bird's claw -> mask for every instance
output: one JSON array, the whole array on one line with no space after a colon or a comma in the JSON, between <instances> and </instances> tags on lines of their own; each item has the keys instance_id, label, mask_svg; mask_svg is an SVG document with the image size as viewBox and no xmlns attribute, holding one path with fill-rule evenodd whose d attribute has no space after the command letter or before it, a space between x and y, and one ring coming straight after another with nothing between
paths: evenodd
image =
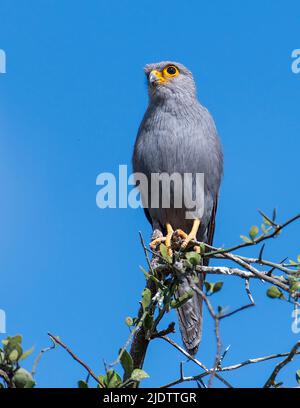
<instances>
[{"instance_id":1,"label":"bird's claw","mask_svg":"<svg viewBox=\"0 0 300 408\"><path fill-rule=\"evenodd\" d=\"M157 246L164 242L167 248L167 254L172 257L173 253L171 245L172 237L174 232L172 226L169 224L166 225L167 229L167 233L166 237L164 237L162 236L155 239L150 243L150 247L152 250L156 249Z\"/></svg>"},{"instance_id":2,"label":"bird's claw","mask_svg":"<svg viewBox=\"0 0 300 408\"><path fill-rule=\"evenodd\" d=\"M199 219L195 219L191 230L189 234L186 234L183 230L179 229L175 232L177 236L183 239L183 241L181 245L181 250L185 250L188 246L190 242L196 240L197 233L200 225L200 221Z\"/></svg>"},{"instance_id":3,"label":"bird's claw","mask_svg":"<svg viewBox=\"0 0 300 408\"><path fill-rule=\"evenodd\" d=\"M184 250L186 249L191 241L196 240L196 237L193 235L189 234L184 240L181 246L181 249Z\"/></svg>"},{"instance_id":4,"label":"bird's claw","mask_svg":"<svg viewBox=\"0 0 300 408\"><path fill-rule=\"evenodd\" d=\"M149 244L150 248L150 249L155 250L158 245L166 241L166 237L160 237L155 239Z\"/></svg>"}]
</instances>

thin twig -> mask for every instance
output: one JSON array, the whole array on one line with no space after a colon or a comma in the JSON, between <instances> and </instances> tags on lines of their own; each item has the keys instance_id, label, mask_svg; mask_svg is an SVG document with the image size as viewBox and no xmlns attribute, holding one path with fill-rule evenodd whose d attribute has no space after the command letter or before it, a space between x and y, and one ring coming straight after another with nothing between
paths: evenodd
<instances>
[{"instance_id":1,"label":"thin twig","mask_svg":"<svg viewBox=\"0 0 300 408\"><path fill-rule=\"evenodd\" d=\"M247 294L250 301L250 303L240 307L230 312L220 316L220 320L231 316L239 312L251 307L255 306L255 303L252 295L250 289L249 283L249 279L245 279L245 289Z\"/></svg>"},{"instance_id":2,"label":"thin twig","mask_svg":"<svg viewBox=\"0 0 300 408\"><path fill-rule=\"evenodd\" d=\"M175 342L173 340L166 336L161 336L160 339L162 339L167 342L175 348L182 354L201 368L207 372L211 373L211 370L207 370L209 369L201 362L193 356L188 353L185 349L180 346ZM216 374L216 377L228 387L233 388L231 384L218 374Z\"/></svg>"},{"instance_id":3,"label":"thin twig","mask_svg":"<svg viewBox=\"0 0 300 408\"><path fill-rule=\"evenodd\" d=\"M294 346L286 358L278 364L276 366L272 373L268 379L264 386L264 388L270 388L270 387L275 385L275 381L278 374L284 367L292 361L298 350L300 346L300 341L298 341Z\"/></svg>"},{"instance_id":4,"label":"thin twig","mask_svg":"<svg viewBox=\"0 0 300 408\"><path fill-rule=\"evenodd\" d=\"M77 355L75 355L73 351L66 345L56 336L55 336L50 333L48 333L49 337L67 351L68 354L83 367L94 380L102 387L104 386L97 376L88 365L81 360Z\"/></svg>"},{"instance_id":5,"label":"thin twig","mask_svg":"<svg viewBox=\"0 0 300 408\"><path fill-rule=\"evenodd\" d=\"M266 240L273 238L277 235L285 228L292 223L299 219L300 219L300 214L298 214L287 221L281 225L277 225L272 232L268 234L264 234L260 236L251 242L247 242L240 244L234 246L229 248L220 248L212 251L205 254L205 256L210 257L216 254L221 253L229 253L235 251L239 249L244 248L251 246L256 245Z\"/></svg>"}]
</instances>

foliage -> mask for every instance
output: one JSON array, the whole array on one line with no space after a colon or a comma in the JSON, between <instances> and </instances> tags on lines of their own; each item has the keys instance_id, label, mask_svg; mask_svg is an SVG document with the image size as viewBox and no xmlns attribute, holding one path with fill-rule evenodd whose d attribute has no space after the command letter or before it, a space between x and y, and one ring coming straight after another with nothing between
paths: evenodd
<instances>
[{"instance_id":1,"label":"foliage","mask_svg":"<svg viewBox=\"0 0 300 408\"><path fill-rule=\"evenodd\" d=\"M22 335L17 335L12 337L8 337L2 341L3 346L0 350L0 376L2 380L0 383L0 387L25 388L33 388L35 384L32 374L20 366L21 361L26 359L33 352L33 348L23 352L22 343Z\"/></svg>"},{"instance_id":2,"label":"foliage","mask_svg":"<svg viewBox=\"0 0 300 408\"><path fill-rule=\"evenodd\" d=\"M184 377L183 366L180 367L180 378L163 386L168 387L188 381L195 381L198 386L212 387L214 377L230 388L231 386L223 376L224 372L236 370L249 364L255 364L272 359L285 358L277 364L264 385L265 388L278 388L284 385L276 380L281 369L300 353L300 342L296 343L290 352L276 354L255 358L230 366L223 366L224 359L229 351L229 346L223 351L220 330L220 321L255 305L250 288L250 281L254 279L268 283L266 294L268 298L287 302L299 308L300 286L300 255L294 260L275 262L264 258L265 241L278 237L288 225L300 218L300 214L280 225L277 221L277 213L274 209L271 218L261 212L262 220L260 227L253 225L247 235L241 235L242 243L228 248L219 248L210 246L202 242L193 241L186 250L182 250L181 243L174 234L172 241L172 257L165 244L161 243L155 251L150 250L145 246L142 236L141 240L147 263L147 269L141 267L146 283L139 302L140 308L136 316L129 316L124 320L130 332L127 342L120 348L116 361L110 364L105 363L103 373L99 375L94 373L59 337L49 334L53 344L42 351L37 358L31 374L19 364L32 353L33 349L22 351L22 336L8 337L2 341L3 346L0 350L0 387L19 388L31 388L35 386L34 374L36 365L44 352L59 346L64 348L87 372L87 377L78 381L78 388L89 388L91 377L99 388L117 388L138 387L141 381L145 380L150 376L143 369L143 363L148 344L153 340L160 339L166 341L201 369L200 373L192 377ZM166 335L174 333L175 323L171 323L168 327L161 329L165 315L189 301L194 296L201 296L214 322L215 327L216 345L215 365L208 369L203 363L189 355L184 349ZM211 275L221 275L227 279L231 276L237 276L245 280L245 289L250 302L235 310L228 311L220 305L215 308L209 300L223 289L224 282L219 280L212 282L207 278ZM247 247L260 247L258 256L250 258L237 254L237 250ZM189 283L189 289L179 297L176 295L178 286L184 277ZM207 258L212 258L221 262L221 266L207 267L203 261ZM300 369L295 374L296 383L300 384ZM223 265L227 262L235 263L235 267ZM203 282L205 276L203 289L199 286L200 278ZM144 345L142 352L135 348ZM209 376L208 383L203 382ZM148 254L152 256L151 262ZM136 354L140 354L137 360Z\"/></svg>"}]
</instances>

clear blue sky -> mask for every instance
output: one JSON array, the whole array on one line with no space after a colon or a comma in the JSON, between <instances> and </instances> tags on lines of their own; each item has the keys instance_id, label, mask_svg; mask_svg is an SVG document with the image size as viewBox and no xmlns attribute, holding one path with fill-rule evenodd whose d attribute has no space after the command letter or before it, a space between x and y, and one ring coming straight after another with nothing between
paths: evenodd
<instances>
[{"instance_id":1,"label":"clear blue sky","mask_svg":"<svg viewBox=\"0 0 300 408\"><path fill-rule=\"evenodd\" d=\"M282 220L299 212L299 141L300 129L299 102L300 76L291 72L291 52L300 46L300 6L298 0L282 1L178 1L167 2L131 1L69 1L50 0L23 2L0 0L0 47L7 53L7 75L0 75L0 180L1 190L0 213L0 308L6 310L8 334L23 333L26 347L34 345L37 352L48 344L47 331L57 334L97 372L103 371L103 359L110 363L129 334L123 318L135 314L144 278L138 267L146 263L137 237L140 229L148 240L150 229L142 210L122 209L100 210L95 203L97 174L105 171L116 172L119 164L130 164L136 132L147 103L143 66L147 63L168 59L182 62L193 71L197 83L199 98L214 115L224 148L225 174L221 194L215 245L239 243L239 235L247 232L252 224L260 222L257 208L270 212L276 206ZM275 352L289 351L299 337L291 331L291 306L265 297L266 286L252 285L257 306L225 321L222 326L223 346L232 345L226 360L227 364ZM36 378L39 387L71 387L86 374L62 349L45 355L39 366ZM144 367L152 377L143 385L158 386L177 377L182 356L158 340L151 347ZM268 244L266 255L277 260L300 253L299 224L291 227L280 239ZM274 366L274 362L243 369L227 376L236 386L260 386ZM246 302L242 282L231 278L225 280L224 290L214 298L215 303L234 308ZM207 365L212 365L215 348L211 322L206 314L204 340L198 356ZM300 365L299 360L279 376L289 385L295 385L294 372ZM190 362L186 367L186 373L198 373Z\"/></svg>"}]
</instances>

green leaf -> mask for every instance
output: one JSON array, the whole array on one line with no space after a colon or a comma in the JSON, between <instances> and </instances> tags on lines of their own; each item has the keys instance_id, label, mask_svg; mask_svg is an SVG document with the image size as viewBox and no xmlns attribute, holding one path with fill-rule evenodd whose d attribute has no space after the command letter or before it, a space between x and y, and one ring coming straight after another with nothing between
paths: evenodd
<instances>
[{"instance_id":1,"label":"green leaf","mask_svg":"<svg viewBox=\"0 0 300 408\"><path fill-rule=\"evenodd\" d=\"M33 380L28 380L25 385L24 388L34 388L36 384L37 383Z\"/></svg>"},{"instance_id":2,"label":"green leaf","mask_svg":"<svg viewBox=\"0 0 300 408\"><path fill-rule=\"evenodd\" d=\"M300 255L298 255L297 260L299 264L300 262Z\"/></svg>"},{"instance_id":3,"label":"green leaf","mask_svg":"<svg viewBox=\"0 0 300 408\"><path fill-rule=\"evenodd\" d=\"M275 286L271 286L267 291L267 296L273 299L283 299L285 298L283 293L279 288Z\"/></svg>"},{"instance_id":4,"label":"green leaf","mask_svg":"<svg viewBox=\"0 0 300 408\"><path fill-rule=\"evenodd\" d=\"M218 292L222 289L223 285L223 282L219 281L214 283L206 281L205 283L206 293L209 294L214 294Z\"/></svg>"},{"instance_id":5,"label":"green leaf","mask_svg":"<svg viewBox=\"0 0 300 408\"><path fill-rule=\"evenodd\" d=\"M204 254L206 251L206 247L204 243L200 243L199 248L200 246L201 254Z\"/></svg>"},{"instance_id":6,"label":"green leaf","mask_svg":"<svg viewBox=\"0 0 300 408\"><path fill-rule=\"evenodd\" d=\"M5 358L5 354L4 354L3 350L0 349L0 365L4 362Z\"/></svg>"},{"instance_id":7,"label":"green leaf","mask_svg":"<svg viewBox=\"0 0 300 408\"><path fill-rule=\"evenodd\" d=\"M266 235L268 233L268 229L266 228L265 224L261 224L261 229L264 235Z\"/></svg>"},{"instance_id":8,"label":"green leaf","mask_svg":"<svg viewBox=\"0 0 300 408\"><path fill-rule=\"evenodd\" d=\"M125 380L129 378L130 378L131 375L133 370L133 361L131 356L124 348L122 354L120 358L121 364L123 368L124 372L124 376ZM121 351L121 349L119 352L120 355Z\"/></svg>"},{"instance_id":9,"label":"green leaf","mask_svg":"<svg viewBox=\"0 0 300 408\"><path fill-rule=\"evenodd\" d=\"M219 281L220 282L216 282L213 286L212 292L215 293L219 292L222 288L223 286L223 282Z\"/></svg>"},{"instance_id":10,"label":"green leaf","mask_svg":"<svg viewBox=\"0 0 300 408\"><path fill-rule=\"evenodd\" d=\"M15 373L13 377L13 380L17 388L34 388L32 387L36 384L35 383L31 374L26 370L22 368L19 368Z\"/></svg>"},{"instance_id":11,"label":"green leaf","mask_svg":"<svg viewBox=\"0 0 300 408\"><path fill-rule=\"evenodd\" d=\"M18 350L14 349L9 353L8 358L12 363L17 361L19 357L19 353Z\"/></svg>"},{"instance_id":12,"label":"green leaf","mask_svg":"<svg viewBox=\"0 0 300 408\"><path fill-rule=\"evenodd\" d=\"M297 369L296 376L296 380L299 385L300 383L300 368L298 371Z\"/></svg>"},{"instance_id":13,"label":"green leaf","mask_svg":"<svg viewBox=\"0 0 300 408\"><path fill-rule=\"evenodd\" d=\"M21 348L22 336L18 335L13 337L8 337L3 341L4 343L4 351L7 358L13 363L17 361L23 353L22 346Z\"/></svg>"},{"instance_id":14,"label":"green leaf","mask_svg":"<svg viewBox=\"0 0 300 408\"><path fill-rule=\"evenodd\" d=\"M138 369L134 369L132 373L130 378L134 381L138 381L138 382L146 378L149 378L149 376L144 370Z\"/></svg>"},{"instance_id":15,"label":"green leaf","mask_svg":"<svg viewBox=\"0 0 300 408\"><path fill-rule=\"evenodd\" d=\"M128 327L130 327L134 325L134 322L132 318L128 316L127 318L126 316L125 322Z\"/></svg>"},{"instance_id":16,"label":"green leaf","mask_svg":"<svg viewBox=\"0 0 300 408\"><path fill-rule=\"evenodd\" d=\"M15 344L13 345L17 344L21 345L22 341L22 336L20 335L15 335L17 336L9 337L7 338L10 344Z\"/></svg>"},{"instance_id":17,"label":"green leaf","mask_svg":"<svg viewBox=\"0 0 300 408\"><path fill-rule=\"evenodd\" d=\"M199 265L201 261L201 257L199 253L195 252L187 252L186 255L185 254L187 260L194 266L195 266Z\"/></svg>"},{"instance_id":18,"label":"green leaf","mask_svg":"<svg viewBox=\"0 0 300 408\"><path fill-rule=\"evenodd\" d=\"M165 246L162 242L162 244L160 244L160 251L161 255L166 262L168 263L172 263L172 257L168 255L168 251L166 245Z\"/></svg>"},{"instance_id":19,"label":"green leaf","mask_svg":"<svg viewBox=\"0 0 300 408\"><path fill-rule=\"evenodd\" d=\"M78 388L88 388L88 386L87 382L83 380L79 380L78 383Z\"/></svg>"},{"instance_id":20,"label":"green leaf","mask_svg":"<svg viewBox=\"0 0 300 408\"><path fill-rule=\"evenodd\" d=\"M212 289L211 289L213 285L213 283L206 281L204 283L206 289L206 293L212 292Z\"/></svg>"},{"instance_id":21,"label":"green leaf","mask_svg":"<svg viewBox=\"0 0 300 408\"><path fill-rule=\"evenodd\" d=\"M105 388L106 386L105 382L106 376L107 375L100 375L99 374L98 379L100 383L99 385L98 383L98 388Z\"/></svg>"},{"instance_id":22,"label":"green leaf","mask_svg":"<svg viewBox=\"0 0 300 408\"><path fill-rule=\"evenodd\" d=\"M167 252L167 248L166 245L162 244L160 244L160 252L162 257L164 258L168 256Z\"/></svg>"},{"instance_id":23,"label":"green leaf","mask_svg":"<svg viewBox=\"0 0 300 408\"><path fill-rule=\"evenodd\" d=\"M32 348L24 352L23 353L20 358L19 361L20 359L20 361L25 359L30 355L31 355L34 350L34 347L32 347Z\"/></svg>"},{"instance_id":24,"label":"green leaf","mask_svg":"<svg viewBox=\"0 0 300 408\"><path fill-rule=\"evenodd\" d=\"M249 232L249 235L252 240L253 241L254 241L258 234L259 230L257 226L252 226Z\"/></svg>"},{"instance_id":25,"label":"green leaf","mask_svg":"<svg viewBox=\"0 0 300 408\"><path fill-rule=\"evenodd\" d=\"M150 289L146 288L145 288L142 293L142 298L141 302L143 307L144 312L150 305L152 300L151 292Z\"/></svg>"},{"instance_id":26,"label":"green leaf","mask_svg":"<svg viewBox=\"0 0 300 408\"><path fill-rule=\"evenodd\" d=\"M170 303L171 308L178 308L182 306L184 304L190 299L194 296L194 292L193 289L189 289L188 291L183 294L183 295L176 299L171 301L171 305Z\"/></svg>"},{"instance_id":27,"label":"green leaf","mask_svg":"<svg viewBox=\"0 0 300 408\"><path fill-rule=\"evenodd\" d=\"M252 240L247 237L248 236L240 235L240 238L246 243L252 243Z\"/></svg>"},{"instance_id":28,"label":"green leaf","mask_svg":"<svg viewBox=\"0 0 300 408\"><path fill-rule=\"evenodd\" d=\"M103 381L107 388L118 388L119 384L120 386L122 382L121 378L118 373L117 373L113 370L109 370L105 376L103 377Z\"/></svg>"},{"instance_id":29,"label":"green leaf","mask_svg":"<svg viewBox=\"0 0 300 408\"><path fill-rule=\"evenodd\" d=\"M20 348L22 341L22 337L21 335L17 335L12 337L8 336L6 339L2 340L2 344L5 346L11 346L9 347L14 348L15 345L18 345Z\"/></svg>"},{"instance_id":30,"label":"green leaf","mask_svg":"<svg viewBox=\"0 0 300 408\"><path fill-rule=\"evenodd\" d=\"M300 281L294 280L296 281L291 281L290 284L290 292L293 293L291 292L296 292L300 291Z\"/></svg>"}]
</instances>

